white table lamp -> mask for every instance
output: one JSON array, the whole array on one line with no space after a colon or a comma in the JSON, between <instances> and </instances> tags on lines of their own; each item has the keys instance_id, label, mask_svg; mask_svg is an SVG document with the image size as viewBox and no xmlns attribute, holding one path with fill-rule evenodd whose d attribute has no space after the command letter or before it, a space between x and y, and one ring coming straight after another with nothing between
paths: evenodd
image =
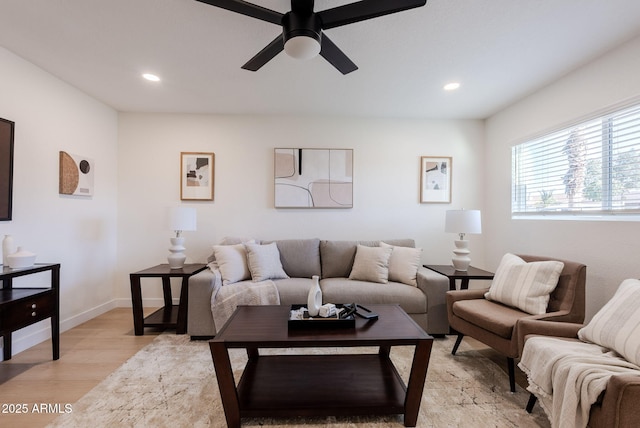
<instances>
[{"instance_id":1,"label":"white table lamp","mask_svg":"<svg viewBox=\"0 0 640 428\"><path fill-rule=\"evenodd\" d=\"M196 212L195 208L179 206L171 208L169 218L170 228L175 231L176 235L174 238L171 238L171 246L169 250L171 254L168 257L168 261L170 269L181 269L184 265L186 258L184 251L186 249L184 246L184 238L180 235L184 231L196 231Z\"/></svg>"},{"instance_id":2,"label":"white table lamp","mask_svg":"<svg viewBox=\"0 0 640 428\"><path fill-rule=\"evenodd\" d=\"M467 271L471 261L469 256L470 252L468 248L468 240L464 240L465 234L481 234L481 212L478 210L449 210L446 212L445 225L445 232L450 233L458 233L460 239L454 241L456 249L453 251L454 255L452 259L452 264L457 271Z\"/></svg>"}]
</instances>

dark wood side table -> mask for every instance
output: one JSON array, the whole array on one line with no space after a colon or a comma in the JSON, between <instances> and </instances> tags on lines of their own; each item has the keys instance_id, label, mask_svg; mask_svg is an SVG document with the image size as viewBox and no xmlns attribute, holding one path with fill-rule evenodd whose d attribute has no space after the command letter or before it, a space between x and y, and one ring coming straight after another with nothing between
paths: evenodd
<instances>
[{"instance_id":1,"label":"dark wood side table","mask_svg":"<svg viewBox=\"0 0 640 428\"><path fill-rule=\"evenodd\" d=\"M9 360L12 356L12 332L48 318L51 320L53 360L59 360L59 280L60 264L52 264L38 263L28 268L11 269L2 265L0 272L0 279L2 283L2 289L0 289L0 336L4 338L3 360ZM51 273L50 287L13 287L13 279L19 277L48 271Z\"/></svg>"},{"instance_id":2,"label":"dark wood side table","mask_svg":"<svg viewBox=\"0 0 640 428\"><path fill-rule=\"evenodd\" d=\"M144 327L175 328L177 334L185 334L187 325L188 283L189 277L205 269L206 264L186 264L180 269L170 269L168 264L162 264L130 274L130 279L135 335L144 335ZM143 312L141 285L141 278L162 278L163 293L165 306L145 318ZM182 278L179 305L173 305L170 278Z\"/></svg>"},{"instance_id":3,"label":"dark wood side table","mask_svg":"<svg viewBox=\"0 0 640 428\"><path fill-rule=\"evenodd\" d=\"M460 278L461 282L460 289L468 289L470 279L471 280L492 280L494 277L494 273L470 266L469 266L467 271L457 271L453 266L447 265L422 265L425 267L448 277L449 279L449 286L450 290L456 290L456 280Z\"/></svg>"}]
</instances>

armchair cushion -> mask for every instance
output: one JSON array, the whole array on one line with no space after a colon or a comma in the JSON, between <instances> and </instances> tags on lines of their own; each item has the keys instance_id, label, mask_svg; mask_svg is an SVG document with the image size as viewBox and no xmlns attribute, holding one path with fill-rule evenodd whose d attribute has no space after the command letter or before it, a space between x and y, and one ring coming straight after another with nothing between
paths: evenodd
<instances>
[{"instance_id":1,"label":"armchair cushion","mask_svg":"<svg viewBox=\"0 0 640 428\"><path fill-rule=\"evenodd\" d=\"M458 317L466 321L490 332L506 339L510 339L513 333L514 327L518 320L526 316L522 311L500 304L495 303L484 299L477 299L475 300L460 300L453 305L453 313Z\"/></svg>"},{"instance_id":2,"label":"armchair cushion","mask_svg":"<svg viewBox=\"0 0 640 428\"><path fill-rule=\"evenodd\" d=\"M527 263L521 258L513 254L507 253L503 257L498 267L489 291L485 294L485 298L519 309L533 315L538 315L546 313L551 291L555 289L564 266L564 262L553 260L531 262Z\"/></svg>"},{"instance_id":3,"label":"armchair cushion","mask_svg":"<svg viewBox=\"0 0 640 428\"><path fill-rule=\"evenodd\" d=\"M590 342L614 350L636 365L640 365L640 279L627 279L621 283L613 297L597 312L589 323L578 332L578 336L581 340Z\"/></svg>"}]
</instances>

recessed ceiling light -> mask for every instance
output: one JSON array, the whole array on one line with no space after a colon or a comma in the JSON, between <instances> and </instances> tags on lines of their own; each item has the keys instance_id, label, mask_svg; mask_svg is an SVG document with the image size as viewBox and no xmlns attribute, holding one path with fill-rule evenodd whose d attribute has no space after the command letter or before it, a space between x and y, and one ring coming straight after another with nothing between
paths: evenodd
<instances>
[{"instance_id":1,"label":"recessed ceiling light","mask_svg":"<svg viewBox=\"0 0 640 428\"><path fill-rule=\"evenodd\" d=\"M460 87L460 83L456 82L452 82L445 85L444 85L443 89L447 91L450 91L458 89Z\"/></svg>"},{"instance_id":2,"label":"recessed ceiling light","mask_svg":"<svg viewBox=\"0 0 640 428\"><path fill-rule=\"evenodd\" d=\"M154 82L159 82L160 80L160 78L156 75L148 73L146 73L141 76L145 79Z\"/></svg>"}]
</instances>

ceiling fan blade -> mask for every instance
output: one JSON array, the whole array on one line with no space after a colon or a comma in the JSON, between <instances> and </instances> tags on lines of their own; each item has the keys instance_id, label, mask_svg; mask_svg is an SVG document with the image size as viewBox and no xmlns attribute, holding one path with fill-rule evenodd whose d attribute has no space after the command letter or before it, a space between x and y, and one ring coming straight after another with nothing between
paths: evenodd
<instances>
[{"instance_id":1,"label":"ceiling fan blade","mask_svg":"<svg viewBox=\"0 0 640 428\"><path fill-rule=\"evenodd\" d=\"M269 22L274 24L281 25L283 14L257 5L240 0L195 0L203 3L222 8L234 12L261 20Z\"/></svg>"},{"instance_id":2,"label":"ceiling fan blade","mask_svg":"<svg viewBox=\"0 0 640 428\"><path fill-rule=\"evenodd\" d=\"M316 13L321 18L323 30L337 27L402 11L426 5L426 0L363 0L361 1L321 11Z\"/></svg>"},{"instance_id":3,"label":"ceiling fan blade","mask_svg":"<svg viewBox=\"0 0 640 428\"><path fill-rule=\"evenodd\" d=\"M284 45L282 33L270 43L263 49L246 63L241 68L252 71L256 71L262 67L284 49Z\"/></svg>"},{"instance_id":4,"label":"ceiling fan blade","mask_svg":"<svg viewBox=\"0 0 640 428\"><path fill-rule=\"evenodd\" d=\"M359 69L323 32L322 38L320 55L324 58L344 75Z\"/></svg>"}]
</instances>

